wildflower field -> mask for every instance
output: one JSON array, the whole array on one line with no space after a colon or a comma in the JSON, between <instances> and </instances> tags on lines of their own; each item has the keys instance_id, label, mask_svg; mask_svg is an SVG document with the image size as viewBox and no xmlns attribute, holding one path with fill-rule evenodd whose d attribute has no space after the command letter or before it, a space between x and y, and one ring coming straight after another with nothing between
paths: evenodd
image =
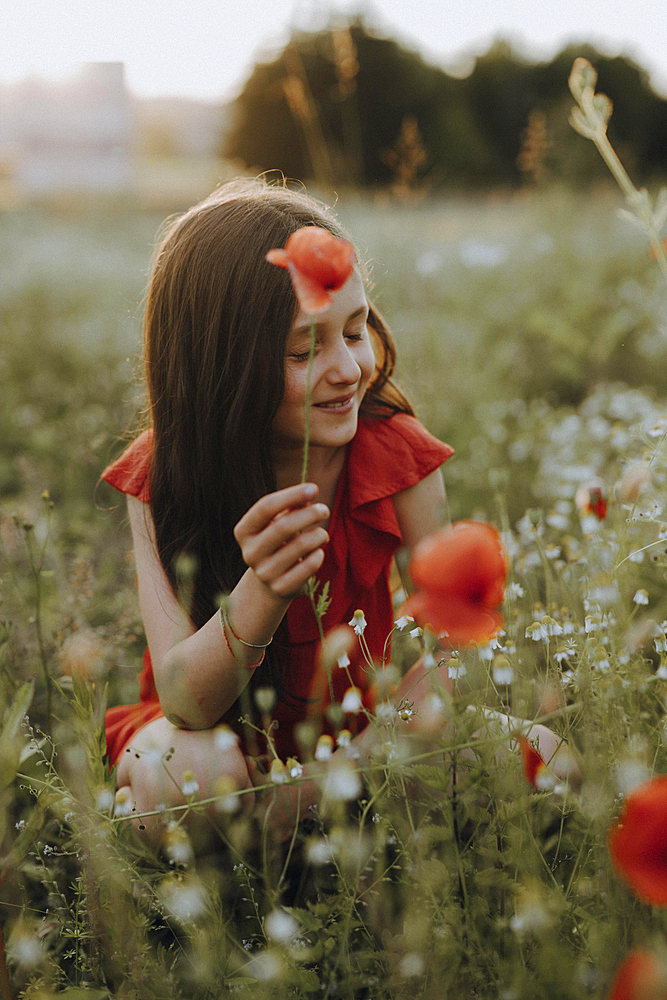
<instances>
[{"instance_id":1,"label":"wildflower field","mask_svg":"<svg viewBox=\"0 0 667 1000\"><path fill-rule=\"evenodd\" d=\"M454 694L434 688L426 735L398 739L396 712L376 712L382 748L358 777L325 786L322 806L283 843L275 843L258 818L244 813L232 788L219 790L206 848L191 841L182 818L201 808L195 787L186 788L187 808L165 816L161 844L150 848L128 823L103 758L104 706L134 701L144 644L124 505L98 474L119 451L142 405L139 338L142 294L159 217L125 208L105 213L22 208L0 216L0 379L0 923L0 998L154 998L421 997L558 998L667 996L667 601L667 285L642 229L621 213L624 197L611 185L591 193L550 187L472 201L449 199L396 206L342 195L337 210L368 263L374 299L396 334L400 380L429 429L457 449L445 469L452 518L482 518L500 529L510 560L503 629L491 643L461 648L449 662ZM544 723L568 741L558 768L539 759L509 716ZM431 641L397 613L390 668L398 677ZM349 704L338 713L353 730L359 706ZM272 778L299 782L298 761ZM303 733L303 760L313 756L314 734ZM260 707L270 723L270 697Z\"/></svg>"}]
</instances>

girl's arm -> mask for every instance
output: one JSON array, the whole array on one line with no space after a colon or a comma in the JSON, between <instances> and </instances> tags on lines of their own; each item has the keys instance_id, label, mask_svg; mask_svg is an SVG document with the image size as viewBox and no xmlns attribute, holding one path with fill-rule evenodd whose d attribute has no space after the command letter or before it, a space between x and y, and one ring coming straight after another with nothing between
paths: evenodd
<instances>
[{"instance_id":1,"label":"girl's arm","mask_svg":"<svg viewBox=\"0 0 667 1000\"><path fill-rule=\"evenodd\" d=\"M128 496L128 506L135 550L141 611L152 661L156 687L164 715L179 728L201 729L212 727L234 702L250 679L252 668L242 665L257 659L258 651L243 646L228 635L234 655L225 641L217 613L197 631L183 608L179 604L158 557L153 522L147 504ZM234 533L248 568L229 597L229 616L236 634L251 644L267 643L282 620L293 597L299 593L308 578L318 569L325 555L321 547L329 538L322 524L330 514L326 506L316 502L317 486L306 484L275 492L259 500L238 523Z\"/></svg>"},{"instance_id":2,"label":"girl's arm","mask_svg":"<svg viewBox=\"0 0 667 1000\"><path fill-rule=\"evenodd\" d=\"M423 538L437 530L450 524L446 495L441 470L437 469L415 485L393 496L394 506L404 545L411 549Z\"/></svg>"}]
</instances>

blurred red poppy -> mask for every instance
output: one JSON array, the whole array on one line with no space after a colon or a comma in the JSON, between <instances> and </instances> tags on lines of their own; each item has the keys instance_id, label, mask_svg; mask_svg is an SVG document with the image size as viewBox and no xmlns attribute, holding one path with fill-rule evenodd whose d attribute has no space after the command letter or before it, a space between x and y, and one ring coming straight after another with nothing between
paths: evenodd
<instances>
[{"instance_id":1,"label":"blurred red poppy","mask_svg":"<svg viewBox=\"0 0 667 1000\"><path fill-rule=\"evenodd\" d=\"M611 827L609 834L609 850L617 873L643 902L658 906L667 906L667 776L660 776L640 785L626 797L622 813Z\"/></svg>"},{"instance_id":2,"label":"blurred red poppy","mask_svg":"<svg viewBox=\"0 0 667 1000\"><path fill-rule=\"evenodd\" d=\"M526 779L536 788L540 788L540 777L545 774L547 770L547 766L543 758L539 752L535 747L525 736L515 733L514 738L518 743L523 760L524 772Z\"/></svg>"},{"instance_id":3,"label":"blurred red poppy","mask_svg":"<svg viewBox=\"0 0 667 1000\"><path fill-rule=\"evenodd\" d=\"M575 503L581 516L592 514L600 521L604 520L607 515L607 501L604 495L603 489L600 485L588 483L579 487L575 495Z\"/></svg>"},{"instance_id":4,"label":"blurred red poppy","mask_svg":"<svg viewBox=\"0 0 667 1000\"><path fill-rule=\"evenodd\" d=\"M667 983L664 966L653 953L643 949L634 949L628 955L616 972L607 1000L667 1000Z\"/></svg>"},{"instance_id":5,"label":"blurred red poppy","mask_svg":"<svg viewBox=\"0 0 667 1000\"><path fill-rule=\"evenodd\" d=\"M353 270L355 262L355 251L350 243L335 236L323 228L315 226L305 226L290 235L284 249L271 249L266 255L266 261L289 270L294 290L303 312L313 314L325 311L332 303L332 293L342 288Z\"/></svg>"},{"instance_id":6,"label":"blurred red poppy","mask_svg":"<svg viewBox=\"0 0 667 1000\"><path fill-rule=\"evenodd\" d=\"M409 566L410 577L419 590L406 601L404 610L423 623L428 623L441 635L446 634L450 642L455 645L488 641L501 627L503 620L498 608L503 600L507 574L507 558L498 532L485 522L461 521L422 540L416 547Z\"/></svg>"}]
</instances>

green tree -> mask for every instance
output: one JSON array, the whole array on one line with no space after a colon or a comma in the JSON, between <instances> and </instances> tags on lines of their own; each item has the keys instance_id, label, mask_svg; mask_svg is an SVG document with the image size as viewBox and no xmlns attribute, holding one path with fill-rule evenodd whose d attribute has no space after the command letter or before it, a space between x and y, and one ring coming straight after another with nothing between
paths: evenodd
<instances>
[{"instance_id":1,"label":"green tree","mask_svg":"<svg viewBox=\"0 0 667 1000\"><path fill-rule=\"evenodd\" d=\"M395 41L381 36L359 18L345 26L333 24L324 31L295 33L281 54L271 62L257 63L235 103L232 126L225 139L222 154L253 170L279 169L289 177L318 181L321 185L406 186L396 175L406 134L412 130L423 148L414 182L457 188L520 184L523 178L520 156L531 121L541 121L546 159L538 172L541 178L562 177L584 183L605 176L603 164L567 123L572 102L566 83L575 57L582 54L598 68L600 87L615 104L609 136L626 164L641 181L667 169L667 103L652 90L647 73L625 57L603 57L589 46L569 46L548 63L534 63L518 55L506 41L497 41L477 60L468 78L456 79Z\"/></svg>"}]
</instances>

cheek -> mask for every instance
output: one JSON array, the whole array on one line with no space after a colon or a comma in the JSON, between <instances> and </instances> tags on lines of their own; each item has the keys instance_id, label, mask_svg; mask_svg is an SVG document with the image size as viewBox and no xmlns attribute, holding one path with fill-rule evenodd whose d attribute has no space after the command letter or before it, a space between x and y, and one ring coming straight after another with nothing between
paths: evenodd
<instances>
[{"instance_id":1,"label":"cheek","mask_svg":"<svg viewBox=\"0 0 667 1000\"><path fill-rule=\"evenodd\" d=\"M376 362L372 347L369 342L362 357L358 357L357 362L362 370L362 379L367 385L371 380L375 373Z\"/></svg>"}]
</instances>

